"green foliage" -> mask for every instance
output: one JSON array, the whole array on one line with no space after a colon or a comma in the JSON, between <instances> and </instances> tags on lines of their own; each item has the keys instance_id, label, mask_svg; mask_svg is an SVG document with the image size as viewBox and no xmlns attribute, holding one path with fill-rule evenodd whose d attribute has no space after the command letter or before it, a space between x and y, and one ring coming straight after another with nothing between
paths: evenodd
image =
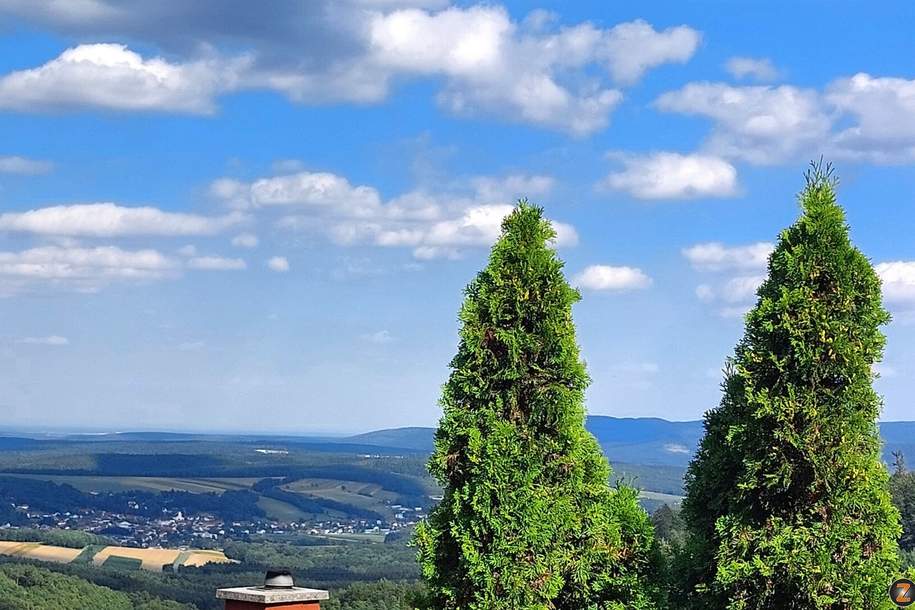
<instances>
[{"instance_id":1,"label":"green foliage","mask_svg":"<svg viewBox=\"0 0 915 610\"><path fill-rule=\"evenodd\" d=\"M444 411L429 468L444 489L444 499L417 531L416 540L425 579L435 608L468 610L529 609L636 609L653 607L654 593L645 583L653 558L653 534L648 516L638 505L636 491L626 486L609 487L610 469L595 440L584 428L583 394L589 380L578 352L571 306L581 297L563 278L562 264L549 244L555 233L538 208L523 202L503 222L501 237L492 249L489 264L468 287L461 313L460 345L441 402Z\"/></svg>"},{"instance_id":2,"label":"green foliage","mask_svg":"<svg viewBox=\"0 0 915 610\"><path fill-rule=\"evenodd\" d=\"M830 169L815 166L800 197L803 212L798 221L781 235L769 262L769 276L758 292L758 304L746 317L746 332L726 370L721 405L705 416L706 435L687 475L687 496L683 512L692 536L678 563L688 607L715 609L871 609L891 607L885 591L897 572L898 515L887 492L888 474L879 457L880 446L876 424L882 401L872 388L872 364L880 360L885 340L879 328L890 319L881 302L880 282L869 261L850 242L842 208L837 203Z\"/></svg>"},{"instance_id":3,"label":"green foliage","mask_svg":"<svg viewBox=\"0 0 915 610\"><path fill-rule=\"evenodd\" d=\"M0 610L59 610L63 608L96 608L108 610L131 610L133 606L125 594L112 591L75 578L65 576L29 565L0 565Z\"/></svg>"},{"instance_id":4,"label":"green foliage","mask_svg":"<svg viewBox=\"0 0 915 610\"><path fill-rule=\"evenodd\" d=\"M106 567L126 571L133 571L141 569L142 562L140 559L127 557L113 556L113 555L106 558L103 564Z\"/></svg>"},{"instance_id":5,"label":"green foliage","mask_svg":"<svg viewBox=\"0 0 915 610\"><path fill-rule=\"evenodd\" d=\"M83 531L75 530L49 529L45 530L32 528L18 528L14 529L0 529L0 540L9 541L32 542L39 542L50 545L71 548L82 549L90 545L106 546L118 544L116 542L108 538Z\"/></svg>"}]
</instances>

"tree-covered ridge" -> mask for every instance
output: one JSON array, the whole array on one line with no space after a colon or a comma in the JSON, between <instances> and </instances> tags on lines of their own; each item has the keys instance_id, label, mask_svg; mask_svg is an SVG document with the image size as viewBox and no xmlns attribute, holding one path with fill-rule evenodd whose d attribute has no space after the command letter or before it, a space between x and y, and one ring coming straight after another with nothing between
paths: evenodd
<instances>
[{"instance_id":1,"label":"tree-covered ridge","mask_svg":"<svg viewBox=\"0 0 915 610\"><path fill-rule=\"evenodd\" d=\"M116 610L192 610L193 606L166 600L144 593L124 593L91 583L76 577L64 575L31 565L0 564L0 610L50 610L73 609Z\"/></svg>"},{"instance_id":2,"label":"tree-covered ridge","mask_svg":"<svg viewBox=\"0 0 915 610\"><path fill-rule=\"evenodd\" d=\"M441 401L443 412L429 469L445 489L443 501L417 533L421 564L436 608L472 610L650 608L655 603L644 576L652 562L653 535L647 514L638 505L634 489L609 487L610 469L593 437L585 430L584 391L589 382L576 340L571 307L581 296L564 279L561 262L550 245L555 233L538 208L523 202L503 221L501 237L493 247L488 265L468 287L460 316L460 342Z\"/></svg>"},{"instance_id":3,"label":"tree-covered ridge","mask_svg":"<svg viewBox=\"0 0 915 610\"><path fill-rule=\"evenodd\" d=\"M802 213L798 221L781 235L769 262L769 277L758 290L758 304L746 317L746 332L727 368L720 407L706 414L706 435L688 473L684 516L691 531L690 549L683 559L684 593L696 608L769 609L786 608L858 610L891 607L886 592L897 568L898 514L887 493L887 471L880 459L876 422L882 401L872 388L872 365L881 359L885 339L879 328L890 320L881 303L880 282L868 259L851 244L844 214L836 200L835 183L828 168L815 166L800 197Z\"/></svg>"}]
</instances>

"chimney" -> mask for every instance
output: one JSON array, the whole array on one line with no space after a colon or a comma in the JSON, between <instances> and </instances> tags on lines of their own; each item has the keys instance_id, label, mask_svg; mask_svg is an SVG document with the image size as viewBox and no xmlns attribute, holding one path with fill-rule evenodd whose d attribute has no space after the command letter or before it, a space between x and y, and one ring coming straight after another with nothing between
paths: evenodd
<instances>
[{"instance_id":1,"label":"chimney","mask_svg":"<svg viewBox=\"0 0 915 610\"><path fill-rule=\"evenodd\" d=\"M328 591L296 587L290 572L286 570L272 570L267 572L263 586L227 588L217 590L216 598L225 600L225 610L261 610L266 609L289 610L320 610L320 600L329 599Z\"/></svg>"}]
</instances>

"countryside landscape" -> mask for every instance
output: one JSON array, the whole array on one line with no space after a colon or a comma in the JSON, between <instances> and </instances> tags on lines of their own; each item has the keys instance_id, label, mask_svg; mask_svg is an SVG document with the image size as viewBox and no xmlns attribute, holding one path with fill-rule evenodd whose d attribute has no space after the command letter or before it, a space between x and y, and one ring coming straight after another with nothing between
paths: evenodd
<instances>
[{"instance_id":1,"label":"countryside landscape","mask_svg":"<svg viewBox=\"0 0 915 610\"><path fill-rule=\"evenodd\" d=\"M28 0L0 0L0 610L890 610L915 605L915 85L912 2L602 2L418 0Z\"/></svg>"}]
</instances>

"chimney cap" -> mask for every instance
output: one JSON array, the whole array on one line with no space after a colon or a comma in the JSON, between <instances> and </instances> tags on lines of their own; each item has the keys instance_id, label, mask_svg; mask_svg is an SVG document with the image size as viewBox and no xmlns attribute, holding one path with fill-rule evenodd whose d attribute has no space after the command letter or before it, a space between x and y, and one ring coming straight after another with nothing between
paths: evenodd
<instances>
[{"instance_id":1,"label":"chimney cap","mask_svg":"<svg viewBox=\"0 0 915 610\"><path fill-rule=\"evenodd\" d=\"M295 587L293 577L290 571L286 569L271 569L266 572L264 583L264 587L268 589L291 589Z\"/></svg>"}]
</instances>

